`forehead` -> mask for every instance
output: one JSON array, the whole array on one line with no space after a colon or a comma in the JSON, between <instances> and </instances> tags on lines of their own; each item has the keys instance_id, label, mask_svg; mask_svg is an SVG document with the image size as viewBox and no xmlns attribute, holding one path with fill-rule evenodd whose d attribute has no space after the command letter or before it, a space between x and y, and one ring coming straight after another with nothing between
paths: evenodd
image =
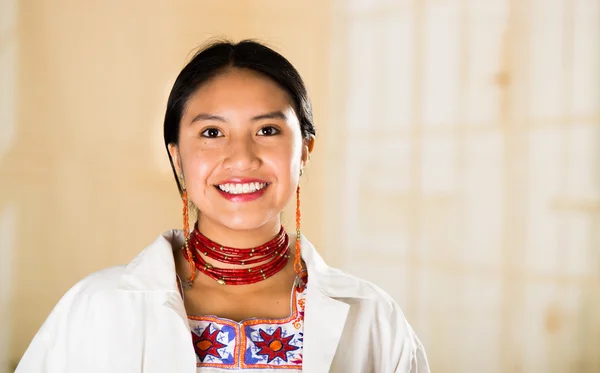
<instances>
[{"instance_id":1,"label":"forehead","mask_svg":"<svg viewBox=\"0 0 600 373\"><path fill-rule=\"evenodd\" d=\"M201 86L190 96L182 119L192 117L200 113L205 113L229 117L234 116L251 117L269 112L278 111L287 112L293 108L293 104L287 92L271 79L257 72L251 70L234 68L226 71L216 76Z\"/></svg>"}]
</instances>

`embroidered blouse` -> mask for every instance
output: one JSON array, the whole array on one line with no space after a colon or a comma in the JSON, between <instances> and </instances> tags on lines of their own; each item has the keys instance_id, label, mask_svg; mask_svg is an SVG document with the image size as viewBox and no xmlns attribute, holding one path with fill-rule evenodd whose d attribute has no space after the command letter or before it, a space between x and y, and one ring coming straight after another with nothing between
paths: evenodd
<instances>
[{"instance_id":1,"label":"embroidered blouse","mask_svg":"<svg viewBox=\"0 0 600 373\"><path fill-rule=\"evenodd\" d=\"M302 368L303 342L303 331L306 288L306 276L305 271L302 277L297 277L291 292L291 313L289 317L282 319L266 319L252 318L238 322L214 316L198 316L188 315L188 319L192 332L192 338L196 354L197 368L197 373L250 372L301 372Z\"/></svg>"}]
</instances>

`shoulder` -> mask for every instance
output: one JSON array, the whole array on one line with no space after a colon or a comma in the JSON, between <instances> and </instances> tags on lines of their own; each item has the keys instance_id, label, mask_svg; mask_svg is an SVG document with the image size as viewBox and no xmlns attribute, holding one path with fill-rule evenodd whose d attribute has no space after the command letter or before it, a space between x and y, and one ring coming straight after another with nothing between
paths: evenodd
<instances>
[{"instance_id":1,"label":"shoulder","mask_svg":"<svg viewBox=\"0 0 600 373\"><path fill-rule=\"evenodd\" d=\"M99 292L114 290L118 288L121 277L124 274L126 266L122 265L120 266L115 266L107 268L94 272L77 282L69 291L78 294L88 294L101 293Z\"/></svg>"},{"instance_id":2,"label":"shoulder","mask_svg":"<svg viewBox=\"0 0 600 373\"><path fill-rule=\"evenodd\" d=\"M349 328L348 333L352 337L343 342L347 351L356 351L360 349L360 345L355 345L356 336L362 336L358 339L363 341L368 340L370 348L368 354L372 356L381 356L386 357L381 361L372 361L374 371L386 371L420 373L428 373L429 369L425 349L396 301L386 292L378 286L370 282L338 270L333 270L332 276L336 278L335 283L329 290L329 295L335 297L350 305L346 324Z\"/></svg>"},{"instance_id":3,"label":"shoulder","mask_svg":"<svg viewBox=\"0 0 600 373\"><path fill-rule=\"evenodd\" d=\"M318 287L327 295L334 298L344 298L357 299L374 302L384 307L393 307L394 303L391 297L379 287L372 283L361 278L352 275L340 269L328 265L323 259L309 240L301 236L302 258L306 265L309 277L308 281Z\"/></svg>"},{"instance_id":4,"label":"shoulder","mask_svg":"<svg viewBox=\"0 0 600 373\"><path fill-rule=\"evenodd\" d=\"M61 367L65 367L74 345L85 346L78 341L84 340L84 334L90 331L95 325L93 317L97 315L97 311L107 309L102 304L110 304L105 295L116 293L117 285L120 277L123 272L123 267L112 267L94 273L79 281L66 292L58 302L34 337L19 364L17 372L41 371L48 372L61 371Z\"/></svg>"},{"instance_id":5,"label":"shoulder","mask_svg":"<svg viewBox=\"0 0 600 373\"><path fill-rule=\"evenodd\" d=\"M345 303L349 303L354 309L359 308L364 316L386 318L391 318L399 316L404 317L400 308L390 295L378 286L373 283L361 278L357 277L337 268L331 267L324 261L315 248L305 237L302 237L302 256L306 264L308 271L308 282L317 288L328 297L336 299L343 299Z\"/></svg>"},{"instance_id":6,"label":"shoulder","mask_svg":"<svg viewBox=\"0 0 600 373\"><path fill-rule=\"evenodd\" d=\"M116 292L118 288L120 279L124 272L125 266L115 266L92 273L79 281L68 290L56 305L55 311L60 310L66 307L70 308L92 300L96 299L100 296Z\"/></svg>"},{"instance_id":7,"label":"shoulder","mask_svg":"<svg viewBox=\"0 0 600 373\"><path fill-rule=\"evenodd\" d=\"M363 357L370 356L368 360L371 371L386 371L420 373L430 372L424 348L406 318L400 306L387 292L373 283L345 272L339 269L328 266L319 255L312 245L307 242L303 253L308 269L308 284L318 288L326 296L349 305L344 334L341 341L341 351L345 351L338 358L339 364L343 365L352 362L359 365L364 364ZM365 349L365 340L369 347ZM380 359L373 358L378 355Z\"/></svg>"},{"instance_id":8,"label":"shoulder","mask_svg":"<svg viewBox=\"0 0 600 373\"><path fill-rule=\"evenodd\" d=\"M398 327L408 334L410 332L403 312L397 302L385 291L380 287L373 283L345 272L339 269L329 267L325 274L321 274L320 285L324 292L329 296L333 298L342 299L360 312L360 316L379 320L386 323L393 321L398 321Z\"/></svg>"},{"instance_id":9,"label":"shoulder","mask_svg":"<svg viewBox=\"0 0 600 373\"><path fill-rule=\"evenodd\" d=\"M176 232L168 231L161 235L152 243L145 248L131 261L125 265L114 266L92 273L75 284L61 299L56 306L53 312L58 312L68 308L88 308L88 305L97 306L108 306L117 303L121 300L135 298L130 295L148 291L153 292L159 290L166 292L177 292L176 275L174 268L174 261L172 247Z\"/></svg>"},{"instance_id":10,"label":"shoulder","mask_svg":"<svg viewBox=\"0 0 600 373\"><path fill-rule=\"evenodd\" d=\"M119 281L124 271L124 266L115 266L92 273L79 281L66 292L57 303L40 331L49 326L63 323L72 324L77 322L80 314L85 315L87 318L99 303L111 303L107 300L114 298L118 288Z\"/></svg>"}]
</instances>

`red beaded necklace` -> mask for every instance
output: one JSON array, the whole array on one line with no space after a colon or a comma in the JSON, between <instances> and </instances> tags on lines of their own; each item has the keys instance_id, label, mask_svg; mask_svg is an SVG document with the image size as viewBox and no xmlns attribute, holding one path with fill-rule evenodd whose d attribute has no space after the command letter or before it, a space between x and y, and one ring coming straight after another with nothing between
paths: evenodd
<instances>
[{"instance_id":1,"label":"red beaded necklace","mask_svg":"<svg viewBox=\"0 0 600 373\"><path fill-rule=\"evenodd\" d=\"M289 237L283 227L273 239L266 243L254 248L241 249L222 246L200 233L196 226L186 241L183 250L183 254L187 261L194 265L197 270L223 285L242 285L260 282L272 276L285 267L289 258ZM201 254L214 260L228 264L245 266L243 268L218 268L204 260ZM246 267L253 264L258 264L254 266Z\"/></svg>"}]
</instances>

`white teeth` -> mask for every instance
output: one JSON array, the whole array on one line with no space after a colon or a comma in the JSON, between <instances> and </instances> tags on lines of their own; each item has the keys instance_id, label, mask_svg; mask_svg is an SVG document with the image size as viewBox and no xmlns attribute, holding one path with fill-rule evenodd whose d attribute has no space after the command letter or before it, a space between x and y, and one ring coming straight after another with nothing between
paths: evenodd
<instances>
[{"instance_id":1,"label":"white teeth","mask_svg":"<svg viewBox=\"0 0 600 373\"><path fill-rule=\"evenodd\" d=\"M227 184L223 184L216 186L223 191L232 194L241 194L252 193L262 189L267 185L267 183L253 182L254 183L234 184L229 183Z\"/></svg>"}]
</instances>

